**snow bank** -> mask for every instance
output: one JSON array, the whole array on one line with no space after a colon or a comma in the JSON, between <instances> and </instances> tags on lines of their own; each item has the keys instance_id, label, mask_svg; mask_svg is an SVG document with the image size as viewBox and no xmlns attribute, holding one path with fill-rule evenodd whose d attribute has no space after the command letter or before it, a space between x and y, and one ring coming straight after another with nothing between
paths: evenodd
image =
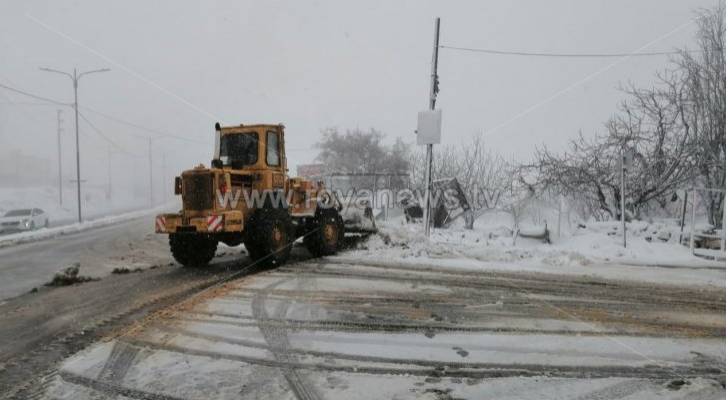
<instances>
[{"instance_id":1,"label":"snow bank","mask_svg":"<svg viewBox=\"0 0 728 400\"><path fill-rule=\"evenodd\" d=\"M403 224L399 220L380 223L380 234L369 239L362 247L370 250L394 253L400 258L415 257L438 258L456 256L464 256L485 261L502 261L509 262L527 259L541 260L551 265L582 265L612 263L635 265L711 268L725 267L724 263L710 261L692 255L688 247L678 243L679 227L663 222L652 223L636 222L627 224L627 249L622 246L621 225L617 222L592 223L557 237L552 231L551 236L552 244L547 244L540 240L518 237L514 239L510 229L502 225L481 227L477 226L472 230L466 230L461 226L448 229L433 229L431 239L427 240L420 225ZM543 227L525 227L522 231L543 232Z\"/></svg>"},{"instance_id":2,"label":"snow bank","mask_svg":"<svg viewBox=\"0 0 728 400\"><path fill-rule=\"evenodd\" d=\"M152 214L165 212L170 209L170 205L165 205L152 209L148 209L125 213L117 215L103 217L78 223L71 224L58 227L48 228L43 228L35 231L23 232L8 235L0 236L0 248L23 243L48 239L63 235L71 234L95 228L111 225L125 221L152 215ZM153 227L153 222L150 218L150 227Z\"/></svg>"},{"instance_id":3,"label":"snow bank","mask_svg":"<svg viewBox=\"0 0 728 400\"><path fill-rule=\"evenodd\" d=\"M0 187L0 213L13 209L26 208L40 208L48 214L52 225L60 221L73 221L76 217L76 186L69 184L64 189L63 197L64 205L60 206L58 191L56 187L24 187L12 188ZM96 217L121 213L126 211L148 207L148 197L140 197L130 192L113 193L113 196L108 196L107 188L88 185L83 188L82 206L84 215Z\"/></svg>"},{"instance_id":4,"label":"snow bank","mask_svg":"<svg viewBox=\"0 0 728 400\"><path fill-rule=\"evenodd\" d=\"M617 222L592 223L565 233L558 237L552 230L551 237L552 244L546 244L541 240L518 237L514 239L511 229L503 225L476 225L474 230L466 230L461 225L447 229L433 229L429 240L424 236L421 224L407 224L395 219L379 223L379 233L371 237L343 258L367 259L376 261L399 262L410 265L448 267L472 269L525 270L542 272L596 275L611 279L631 279L678 284L687 283L725 286L725 263L707 260L692 255L688 247L678 243L679 226L674 225L674 221L627 223L627 248L622 247L621 225ZM537 231L543 227L525 227L525 229Z\"/></svg>"}]
</instances>

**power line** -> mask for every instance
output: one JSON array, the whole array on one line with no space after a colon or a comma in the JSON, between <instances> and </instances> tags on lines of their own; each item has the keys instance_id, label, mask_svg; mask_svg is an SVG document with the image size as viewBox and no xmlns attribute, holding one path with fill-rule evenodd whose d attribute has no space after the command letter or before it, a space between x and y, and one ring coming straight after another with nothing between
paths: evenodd
<instances>
[{"instance_id":1,"label":"power line","mask_svg":"<svg viewBox=\"0 0 728 400\"><path fill-rule=\"evenodd\" d=\"M80 107L87 111L95 114L115 122L136 128L147 132L164 135L168 135L166 133L153 129L149 128L127 121L121 119L85 106ZM147 138L147 136L139 135L133 135L140 137Z\"/></svg>"},{"instance_id":2,"label":"power line","mask_svg":"<svg viewBox=\"0 0 728 400\"><path fill-rule=\"evenodd\" d=\"M186 99L174 93L142 75L136 71L112 59L107 56L62 32L50 26L31 15L27 14L25 16L37 24L41 26L45 29L83 48L98 57L114 65L124 71L161 91L183 103L189 107L209 117L213 120L222 120L211 113L206 111L192 103Z\"/></svg>"},{"instance_id":3,"label":"power line","mask_svg":"<svg viewBox=\"0 0 728 400\"><path fill-rule=\"evenodd\" d=\"M85 121L97 134L114 147L121 152L134 156L141 157L141 156L130 152L119 145L106 135L87 118L86 116L79 112L79 117Z\"/></svg>"},{"instance_id":4,"label":"power line","mask_svg":"<svg viewBox=\"0 0 728 400\"><path fill-rule=\"evenodd\" d=\"M509 51L492 49L476 48L460 47L440 45L440 48L459 51L464 51L491 54L494 55L519 56L544 57L571 58L603 58L626 57L639 57L656 56L675 55L687 52L691 53L697 50L677 50L671 51L649 52L608 53L562 53L540 52Z\"/></svg>"},{"instance_id":5,"label":"power line","mask_svg":"<svg viewBox=\"0 0 728 400\"><path fill-rule=\"evenodd\" d=\"M14 105L21 106L35 106L54 107L58 105L44 102L43 103L39 102L18 102L9 100L4 102L0 102L0 104Z\"/></svg>"},{"instance_id":6,"label":"power line","mask_svg":"<svg viewBox=\"0 0 728 400\"><path fill-rule=\"evenodd\" d=\"M169 134L169 133L150 128L145 127L141 125L128 121L122 119L93 109L86 106L81 106L80 108L115 122L136 128L150 133L154 133L161 136L157 138L162 138L166 137L194 143L204 144L208 144L208 142L189 138L177 135ZM129 134L131 135L146 139L148 136Z\"/></svg>"},{"instance_id":7,"label":"power line","mask_svg":"<svg viewBox=\"0 0 728 400\"><path fill-rule=\"evenodd\" d=\"M55 100L47 98L37 95L15 88L2 84L0 84L0 88L1 88L20 94L40 100L44 101L58 105L67 106L71 106L71 103L65 103Z\"/></svg>"},{"instance_id":8,"label":"power line","mask_svg":"<svg viewBox=\"0 0 728 400\"><path fill-rule=\"evenodd\" d=\"M144 131L161 135L160 138L164 137L171 138L194 143L205 144L209 142L184 137L145 127L141 125L131 122L122 119L93 109L86 106L80 106L79 108L85 109L85 110L121 124L127 125ZM39 100L56 105L71 107L72 103L65 103L28 92L2 84L0 84L0 88L1 88ZM148 136L137 135L127 132L126 134L146 139Z\"/></svg>"},{"instance_id":9,"label":"power line","mask_svg":"<svg viewBox=\"0 0 728 400\"><path fill-rule=\"evenodd\" d=\"M30 113L25 109L21 107L20 110L23 114L27 115L30 119L37 121L38 121L37 116ZM7 105L8 104L16 104L18 103L13 102L11 98L9 97L4 93L0 93L0 96L8 101ZM53 106L52 104L44 103L42 104L48 106Z\"/></svg>"}]
</instances>

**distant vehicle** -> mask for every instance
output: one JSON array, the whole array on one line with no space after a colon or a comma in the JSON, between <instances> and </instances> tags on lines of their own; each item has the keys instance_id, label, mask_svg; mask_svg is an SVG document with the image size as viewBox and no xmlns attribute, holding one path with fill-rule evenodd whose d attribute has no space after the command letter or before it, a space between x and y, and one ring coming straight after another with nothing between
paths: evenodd
<instances>
[{"instance_id":1,"label":"distant vehicle","mask_svg":"<svg viewBox=\"0 0 728 400\"><path fill-rule=\"evenodd\" d=\"M0 219L0 232L5 233L24 231L30 231L49 226L49 220L48 216L43 210L36 208L30 209L17 209L6 212Z\"/></svg>"}]
</instances>

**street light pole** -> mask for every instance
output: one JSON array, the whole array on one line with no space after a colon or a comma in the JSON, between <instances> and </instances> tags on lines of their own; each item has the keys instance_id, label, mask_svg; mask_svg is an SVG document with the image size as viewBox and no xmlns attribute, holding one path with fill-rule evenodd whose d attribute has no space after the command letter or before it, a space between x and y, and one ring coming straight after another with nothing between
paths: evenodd
<instances>
[{"instance_id":1,"label":"street light pole","mask_svg":"<svg viewBox=\"0 0 728 400\"><path fill-rule=\"evenodd\" d=\"M106 198L109 203L111 202L112 194L112 157L113 153L111 148L109 145L108 149L107 166L107 193Z\"/></svg>"},{"instance_id":2,"label":"street light pole","mask_svg":"<svg viewBox=\"0 0 728 400\"><path fill-rule=\"evenodd\" d=\"M61 135L62 131L62 121L61 116L63 111L59 109L57 112L57 136L58 168L58 181L59 201L59 205L63 208L63 195L62 172L62 152L61 147L62 143L62 139Z\"/></svg>"},{"instance_id":3,"label":"street light pole","mask_svg":"<svg viewBox=\"0 0 728 400\"><path fill-rule=\"evenodd\" d=\"M161 201L162 204L165 204L167 197L167 191L163 189L167 186L166 177L166 153L162 153L161 177L161 185L160 187L162 188Z\"/></svg>"},{"instance_id":4,"label":"street light pole","mask_svg":"<svg viewBox=\"0 0 728 400\"><path fill-rule=\"evenodd\" d=\"M80 165L80 152L79 129L78 106L78 80L77 69L74 68L73 76L74 98L75 124L76 159L76 166L77 198L78 223L82 223L81 196L81 188Z\"/></svg>"},{"instance_id":5,"label":"street light pole","mask_svg":"<svg viewBox=\"0 0 728 400\"><path fill-rule=\"evenodd\" d=\"M78 222L82 223L81 196L80 155L79 124L78 99L78 82L82 76L93 73L111 71L107 68L88 71L78 74L75 67L72 74L62 71L41 67L40 69L44 71L62 74L67 76L72 80L74 91L74 103L73 105L75 113L76 165L77 202Z\"/></svg>"},{"instance_id":6,"label":"street light pole","mask_svg":"<svg viewBox=\"0 0 728 400\"><path fill-rule=\"evenodd\" d=\"M148 151L149 173L149 196L150 208L154 208L153 182L153 175L152 152L152 138L153 137L149 136L148 141Z\"/></svg>"},{"instance_id":7,"label":"street light pole","mask_svg":"<svg viewBox=\"0 0 728 400\"><path fill-rule=\"evenodd\" d=\"M620 191L621 195L621 221L623 237L623 247L625 248L627 247L626 240L626 230L625 207L625 172L626 168L625 163L625 154L624 149L621 156L620 168L621 182L621 187Z\"/></svg>"}]
</instances>

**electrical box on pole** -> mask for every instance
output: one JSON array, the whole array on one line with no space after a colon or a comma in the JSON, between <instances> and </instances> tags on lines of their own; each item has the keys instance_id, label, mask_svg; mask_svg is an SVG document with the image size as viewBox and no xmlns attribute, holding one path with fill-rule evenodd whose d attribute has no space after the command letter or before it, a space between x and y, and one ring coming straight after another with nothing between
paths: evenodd
<instances>
[{"instance_id":1,"label":"electrical box on pole","mask_svg":"<svg viewBox=\"0 0 728 400\"><path fill-rule=\"evenodd\" d=\"M441 110L426 110L418 113L417 132L417 145L426 145L439 144L441 140L442 113Z\"/></svg>"}]
</instances>

